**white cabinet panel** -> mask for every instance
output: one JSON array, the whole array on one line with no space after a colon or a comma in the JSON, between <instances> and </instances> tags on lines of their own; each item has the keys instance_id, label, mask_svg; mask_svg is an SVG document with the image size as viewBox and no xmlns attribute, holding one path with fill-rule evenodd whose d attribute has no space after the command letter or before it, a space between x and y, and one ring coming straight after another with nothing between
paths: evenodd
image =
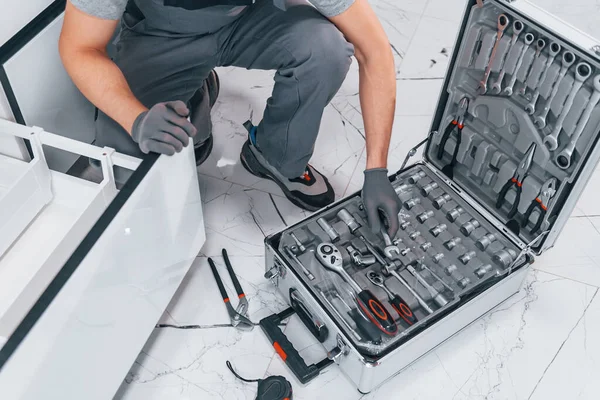
<instances>
[{"instance_id":1,"label":"white cabinet panel","mask_svg":"<svg viewBox=\"0 0 600 400\"><path fill-rule=\"evenodd\" d=\"M4 67L13 92L26 124L30 126L42 126L46 130L53 132L59 132L63 136L88 143L92 143L94 136L94 123L95 107L87 101L72 82L64 68L58 52L58 39L60 35L63 19L62 14L38 34L5 63ZM46 154L48 165L54 170L65 172L76 160L76 156L49 150Z\"/></svg>"},{"instance_id":2,"label":"white cabinet panel","mask_svg":"<svg viewBox=\"0 0 600 400\"><path fill-rule=\"evenodd\" d=\"M0 0L0 46L1 46L32 20L54 1L52 0L25 0L21 1L9 0Z\"/></svg>"}]
</instances>

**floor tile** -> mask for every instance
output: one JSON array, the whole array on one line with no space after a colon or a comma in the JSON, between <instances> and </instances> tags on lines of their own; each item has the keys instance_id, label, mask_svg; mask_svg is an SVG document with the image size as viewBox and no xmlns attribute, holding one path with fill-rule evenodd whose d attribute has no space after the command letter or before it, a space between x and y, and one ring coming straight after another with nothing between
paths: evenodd
<instances>
[{"instance_id":1,"label":"floor tile","mask_svg":"<svg viewBox=\"0 0 600 400\"><path fill-rule=\"evenodd\" d=\"M423 80L408 78L404 79L400 78L397 83L397 90L396 117L401 116L431 116L434 112L440 95L440 91L443 83L442 79L427 79Z\"/></svg>"},{"instance_id":2,"label":"floor tile","mask_svg":"<svg viewBox=\"0 0 600 400\"><path fill-rule=\"evenodd\" d=\"M211 177L200 175L199 179L202 183L203 196L206 200L203 205L207 240L202 250L203 255L211 256L220 255L222 248L227 248L230 255L251 256L262 256L264 252L264 238L283 229L287 225L306 217L311 214L295 206L285 198L258 190L231 183L224 184L219 180Z\"/></svg>"},{"instance_id":3,"label":"floor tile","mask_svg":"<svg viewBox=\"0 0 600 400\"><path fill-rule=\"evenodd\" d=\"M449 61L452 54L457 32L459 27L458 22L442 20L435 18L423 16L420 21L418 28L407 51L401 66L400 75L401 78L442 78L445 76Z\"/></svg>"},{"instance_id":4,"label":"floor tile","mask_svg":"<svg viewBox=\"0 0 600 400\"><path fill-rule=\"evenodd\" d=\"M588 182L577 204L577 208L580 209L583 214L592 216L595 215L600 215L600 203L598 199L600 195L600 174L597 169Z\"/></svg>"},{"instance_id":5,"label":"floor tile","mask_svg":"<svg viewBox=\"0 0 600 400\"><path fill-rule=\"evenodd\" d=\"M527 399L546 368L584 312L596 292L596 288L540 272L534 272L528 278L522 291L494 309L488 314L423 358L379 389L366 396L365 400L401 397L406 400L434 399L438 400L463 399L489 399L516 400Z\"/></svg>"},{"instance_id":6,"label":"floor tile","mask_svg":"<svg viewBox=\"0 0 600 400\"><path fill-rule=\"evenodd\" d=\"M600 391L600 382L598 378L600 374L600 343L597 339L600 335L600 296L596 295L586 312L578 322L577 326L570 332L559 352L549 365L543 376L539 381L535 390L530 398L532 400L561 399L596 400Z\"/></svg>"},{"instance_id":7,"label":"floor tile","mask_svg":"<svg viewBox=\"0 0 600 400\"><path fill-rule=\"evenodd\" d=\"M566 2L559 0L529 0L533 3L553 15L561 19L569 24L599 40L600 40L600 28L597 17L600 12L600 3L595 0L579 0L570 2Z\"/></svg>"},{"instance_id":8,"label":"floor tile","mask_svg":"<svg viewBox=\"0 0 600 400\"><path fill-rule=\"evenodd\" d=\"M170 399L255 399L256 385L247 384L236 379L226 366L226 360L230 361L238 373L247 378L260 378L270 362L274 351L259 329L243 333L232 328L216 328L195 330L157 329L151 337L124 381L115 398L131 400Z\"/></svg>"},{"instance_id":9,"label":"floor tile","mask_svg":"<svg viewBox=\"0 0 600 400\"><path fill-rule=\"evenodd\" d=\"M600 242L600 218L574 217L568 221L553 248L536 258L534 268L559 276L596 286L600 286L600 253L598 249Z\"/></svg>"},{"instance_id":10,"label":"floor tile","mask_svg":"<svg viewBox=\"0 0 600 400\"><path fill-rule=\"evenodd\" d=\"M199 257L193 265L159 323L178 325L197 325L204 326L230 324L230 320L210 267L206 257ZM248 314L250 319L255 322L269 315L279 312L287 308L283 298L276 293L276 289L269 281L264 278L265 264L263 256L229 256L231 263L249 302ZM231 298L231 303L235 309L238 304L237 296L229 275L224 265L223 258L219 257L212 257L227 291Z\"/></svg>"},{"instance_id":11,"label":"floor tile","mask_svg":"<svg viewBox=\"0 0 600 400\"><path fill-rule=\"evenodd\" d=\"M463 16L467 2L466 0L428 0L426 8L424 12L424 16L431 17L441 20L460 22Z\"/></svg>"}]
</instances>

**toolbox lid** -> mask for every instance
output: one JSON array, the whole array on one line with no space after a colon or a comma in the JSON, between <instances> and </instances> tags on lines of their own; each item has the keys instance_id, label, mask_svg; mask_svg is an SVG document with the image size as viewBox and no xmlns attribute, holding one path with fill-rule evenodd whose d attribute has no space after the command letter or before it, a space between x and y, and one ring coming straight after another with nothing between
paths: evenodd
<instances>
[{"instance_id":1,"label":"toolbox lid","mask_svg":"<svg viewBox=\"0 0 600 400\"><path fill-rule=\"evenodd\" d=\"M459 191L463 197L493 222L506 227L505 231L522 247L529 246L538 254L553 246L600 159L600 45L598 41L527 1L493 0L481 1L469 0L467 4L432 123L424 157L428 165L439 175ZM462 132L457 142L458 130Z\"/></svg>"}]
</instances>

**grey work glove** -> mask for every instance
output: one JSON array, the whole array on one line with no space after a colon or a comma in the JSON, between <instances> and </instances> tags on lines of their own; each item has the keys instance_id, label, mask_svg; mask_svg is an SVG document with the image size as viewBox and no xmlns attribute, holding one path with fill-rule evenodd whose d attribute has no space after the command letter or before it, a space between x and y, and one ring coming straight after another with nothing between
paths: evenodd
<instances>
[{"instance_id":1,"label":"grey work glove","mask_svg":"<svg viewBox=\"0 0 600 400\"><path fill-rule=\"evenodd\" d=\"M380 234L382 221L388 227L387 231L391 238L394 238L399 228L398 215L401 209L401 203L399 198L395 192L387 176L388 171L384 168L369 169L364 171L365 178L362 193L362 199L367 215L369 226L374 234Z\"/></svg>"},{"instance_id":2,"label":"grey work glove","mask_svg":"<svg viewBox=\"0 0 600 400\"><path fill-rule=\"evenodd\" d=\"M197 132L196 128L186 119L189 114L189 110L185 103L181 101L157 103L149 110L141 113L134 122L132 129L132 138L139 146L143 153L153 152L163 154L172 155L181 150L188 145L190 138L195 136Z\"/></svg>"}]
</instances>

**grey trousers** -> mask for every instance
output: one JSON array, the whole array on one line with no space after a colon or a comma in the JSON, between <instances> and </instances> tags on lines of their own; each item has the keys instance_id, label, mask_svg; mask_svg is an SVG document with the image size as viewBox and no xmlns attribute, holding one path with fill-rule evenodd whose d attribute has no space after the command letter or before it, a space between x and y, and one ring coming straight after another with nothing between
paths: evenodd
<instances>
[{"instance_id":1,"label":"grey trousers","mask_svg":"<svg viewBox=\"0 0 600 400\"><path fill-rule=\"evenodd\" d=\"M118 40L114 60L123 73L135 96L147 107L163 101L181 100L187 102L203 85L204 80L215 66L231 66L263 70L277 70L272 96L268 99L263 118L258 127L257 145L268 162L289 179L302 175L313 151L324 109L339 89L349 69L353 48L334 25L308 4L298 5L283 11L273 5L272 0L259 0L256 4L247 8L241 16L215 33L191 37L166 37L144 33L143 20L131 22L131 18L123 18L126 23ZM116 122L100 111L96 124L96 145L109 146L123 153L139 157L143 156L138 146ZM195 125L210 126L210 111L195 110ZM198 135L200 142L209 134L209 128L204 128ZM201 101L201 107L208 107L208 101Z\"/></svg>"}]
</instances>

